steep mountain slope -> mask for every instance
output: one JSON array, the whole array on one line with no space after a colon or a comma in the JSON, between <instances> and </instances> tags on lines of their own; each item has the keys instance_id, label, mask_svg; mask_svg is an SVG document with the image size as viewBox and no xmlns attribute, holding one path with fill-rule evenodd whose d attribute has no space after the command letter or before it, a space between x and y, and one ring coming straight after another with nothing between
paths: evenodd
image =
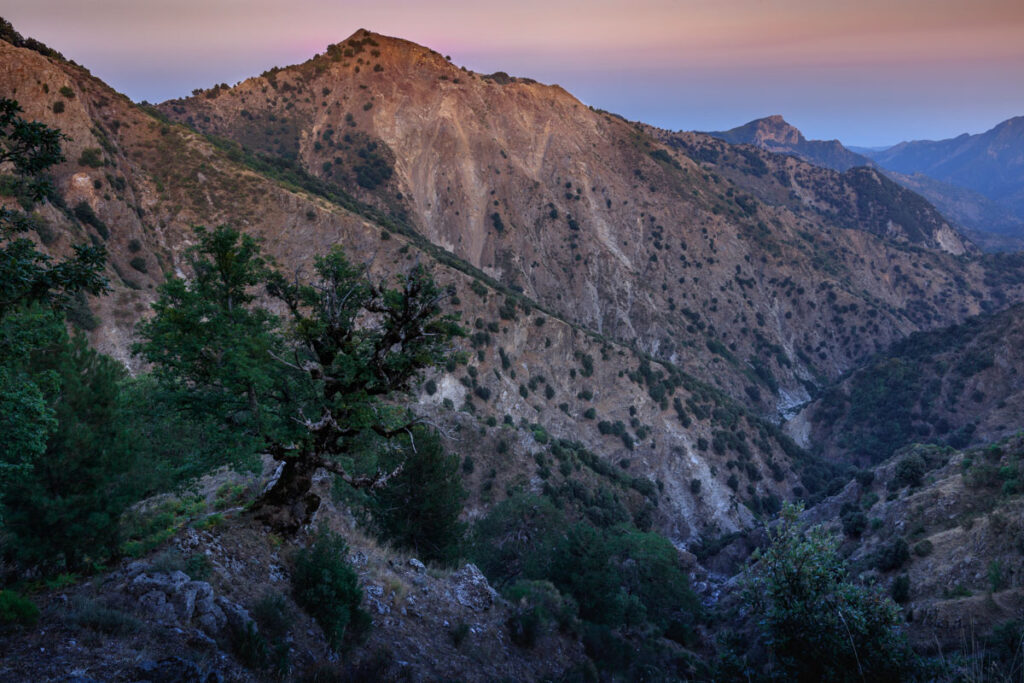
<instances>
[{"instance_id":1,"label":"steep mountain slope","mask_svg":"<svg viewBox=\"0 0 1024 683\"><path fill-rule=\"evenodd\" d=\"M1018 352L1024 342L1024 308L1018 304L997 314L973 318L960 325L936 331L915 334L870 361L815 400L787 428L805 445L813 443L830 456L872 465L900 448L915 442L946 444L958 447L997 440L1019 430L1024 409L1024 364Z\"/></svg>"},{"instance_id":2,"label":"steep mountain slope","mask_svg":"<svg viewBox=\"0 0 1024 683\"><path fill-rule=\"evenodd\" d=\"M1024 117L1016 117L1004 121L988 131L974 135L964 134L948 140L903 142L891 148L868 154L881 166L903 174L921 173L935 179L971 189L1010 209L1016 216L1024 218Z\"/></svg>"},{"instance_id":3,"label":"steep mountain slope","mask_svg":"<svg viewBox=\"0 0 1024 683\"><path fill-rule=\"evenodd\" d=\"M820 384L909 332L957 321L994 303L982 281L984 264L957 257L972 250L929 206L875 174L837 175L792 158L781 174L766 174L769 156L746 151L757 174L720 174L698 148L719 145L731 156L738 149L711 140L673 152L655 139L661 133L585 107L560 88L497 74L484 76L457 68L434 51L403 41L361 31L302 65L269 71L230 88L224 85L159 106L168 116L302 170L367 202L567 320L676 363L740 399L754 399L765 413L782 411L808 397L805 384Z\"/></svg>"},{"instance_id":4,"label":"steep mountain slope","mask_svg":"<svg viewBox=\"0 0 1024 683\"><path fill-rule=\"evenodd\" d=\"M1024 594L1020 576L1024 570L1024 547L1021 542L1024 505L1024 439L1018 434L981 447L962 450L933 446L915 446L902 449L869 476L850 482L843 491L806 513L807 521L828 523L846 538L842 550L848 557L854 572L881 584L902 604L909 634L917 648L975 655L987 646L986 660L1005 657L1019 665L1020 617Z\"/></svg>"},{"instance_id":5,"label":"steep mountain slope","mask_svg":"<svg viewBox=\"0 0 1024 683\"><path fill-rule=\"evenodd\" d=\"M975 191L962 186L938 180L919 172L909 175L883 169L888 176L901 185L919 194L930 202L947 218L960 227L961 232L986 251L1018 251L1024 248L1024 217L1005 206Z\"/></svg>"},{"instance_id":6,"label":"steep mountain slope","mask_svg":"<svg viewBox=\"0 0 1024 683\"><path fill-rule=\"evenodd\" d=\"M900 172L887 165L884 171L892 180L925 198L974 242L987 251L1020 250L1024 245L1024 216L977 191L970 189L962 183L943 182L918 170ZM749 144L768 151L796 156L810 163L843 172L855 166L881 166L873 159L886 152L882 150L863 150L863 154L852 151L837 141L806 140L800 131L777 115L753 121L728 131L711 132L710 135L734 144Z\"/></svg>"},{"instance_id":7,"label":"steep mountain slope","mask_svg":"<svg viewBox=\"0 0 1024 683\"><path fill-rule=\"evenodd\" d=\"M799 130L784 120L780 114L754 120L743 125L726 131L714 131L707 134L733 144L745 144L752 145L771 152L794 155L810 163L839 171L844 171L857 166L872 166L872 160L845 147L837 140L826 141L806 139Z\"/></svg>"},{"instance_id":8,"label":"steep mountain slope","mask_svg":"<svg viewBox=\"0 0 1024 683\"><path fill-rule=\"evenodd\" d=\"M423 240L407 238L377 212L296 172L258 162L230 147L225 152L185 127L163 121L120 96L76 65L0 41L0 92L18 96L27 116L66 131L65 161L54 170L56 193L37 210L40 245L56 256L86 238L108 246L112 294L82 302L72 317L98 347L131 364L138 362L129 353L135 322L145 315L164 277L191 271L184 253L193 238L190 226L229 222L258 236L283 269L309 269L313 257L340 243L355 260L370 263L376 276L402 272L418 259L434 264L439 282L456 285L461 313L472 333L464 361L453 360L435 379L435 393L423 393L424 408L442 423L484 433L477 439L450 442L454 450L492 465L479 476L480 506L493 500L490 490L539 490L548 478L553 487L578 478L618 490L626 508L644 515L680 541L709 526L732 530L750 523L753 510L792 491L819 488L821 475L803 466L799 449L722 393L680 370L647 361L629 348L549 315L518 294ZM566 472L539 465L550 458L571 462ZM703 482L699 495L689 487L695 478ZM324 192L315 195L295 183Z\"/></svg>"}]
</instances>

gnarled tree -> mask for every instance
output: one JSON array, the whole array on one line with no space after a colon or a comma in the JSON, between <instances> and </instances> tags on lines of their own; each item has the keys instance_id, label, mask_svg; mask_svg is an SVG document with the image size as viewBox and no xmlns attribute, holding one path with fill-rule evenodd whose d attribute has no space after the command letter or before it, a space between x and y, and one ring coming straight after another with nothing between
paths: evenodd
<instances>
[{"instance_id":1,"label":"gnarled tree","mask_svg":"<svg viewBox=\"0 0 1024 683\"><path fill-rule=\"evenodd\" d=\"M395 435L408 433L419 420L396 399L409 390L424 369L440 363L452 337L463 333L452 316L443 314L442 305L450 292L437 286L428 270L419 264L397 278L397 287L372 281L365 267L352 265L338 247L316 260L313 281L285 277L260 257L257 243L232 228L221 227L211 232L200 230L192 264L197 275L190 283L174 280L164 286L154 317L139 329L146 340L138 348L184 405L196 410L216 410L225 417L225 427L245 434L253 446L280 462L274 483L255 505L256 516L280 531L292 532L308 521L320 502L311 488L313 475L320 469L333 473L355 488L381 487L402 467L382 468L380 456ZM288 311L283 320L254 305L259 286Z\"/></svg>"}]
</instances>

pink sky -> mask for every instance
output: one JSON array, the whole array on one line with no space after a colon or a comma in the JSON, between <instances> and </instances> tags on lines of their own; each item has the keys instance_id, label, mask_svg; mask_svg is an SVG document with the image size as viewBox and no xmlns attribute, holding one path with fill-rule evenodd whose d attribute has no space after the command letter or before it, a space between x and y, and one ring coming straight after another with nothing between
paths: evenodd
<instances>
[{"instance_id":1,"label":"pink sky","mask_svg":"<svg viewBox=\"0 0 1024 683\"><path fill-rule=\"evenodd\" d=\"M910 138L943 137L984 130L1009 117L1024 114L1024 7L1022 0L668 0L609 1L529 0L503 4L446 0L440 2L311 0L5 0L2 14L22 33L42 40L136 100L162 101L217 82L236 82L272 66L299 62L362 27L413 40L452 56L456 63L482 72L501 70L563 85L587 103L670 129L730 128L757 117L779 112L813 138L839 138L848 144L879 145Z\"/></svg>"}]
</instances>

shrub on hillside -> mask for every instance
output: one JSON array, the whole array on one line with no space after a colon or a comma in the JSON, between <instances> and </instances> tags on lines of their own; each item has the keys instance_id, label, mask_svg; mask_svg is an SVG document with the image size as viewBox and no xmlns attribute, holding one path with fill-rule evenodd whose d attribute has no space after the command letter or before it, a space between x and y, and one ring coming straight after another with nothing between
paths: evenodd
<instances>
[{"instance_id":1,"label":"shrub on hillside","mask_svg":"<svg viewBox=\"0 0 1024 683\"><path fill-rule=\"evenodd\" d=\"M899 608L875 587L854 584L847 578L847 569L838 552L838 539L819 526L806 529L798 523L799 508L785 504L779 526L770 532L770 543L748 569L744 599L754 616L762 641L771 656L766 665L771 672L770 677L782 680L819 681L906 680L912 672L912 654L900 626Z\"/></svg>"},{"instance_id":2,"label":"shrub on hillside","mask_svg":"<svg viewBox=\"0 0 1024 683\"><path fill-rule=\"evenodd\" d=\"M8 590L0 590L0 633L5 628L13 625L24 626L33 626L38 619L39 610L32 601L16 592Z\"/></svg>"},{"instance_id":3,"label":"shrub on hillside","mask_svg":"<svg viewBox=\"0 0 1024 683\"><path fill-rule=\"evenodd\" d=\"M295 557L292 584L295 600L321 627L331 647L336 650L361 639L367 632L371 624L370 615L360 608L363 595L358 583L357 574L346 560L347 544L341 536L325 528L321 528L311 546L299 550Z\"/></svg>"},{"instance_id":4,"label":"shrub on hillside","mask_svg":"<svg viewBox=\"0 0 1024 683\"><path fill-rule=\"evenodd\" d=\"M428 428L416 427L403 446L405 464L401 472L386 485L369 493L367 507L373 518L372 525L382 539L415 551L421 558L443 562L451 562L457 558L465 527L458 519L467 494L462 485L459 457L445 451L437 434Z\"/></svg>"}]
</instances>

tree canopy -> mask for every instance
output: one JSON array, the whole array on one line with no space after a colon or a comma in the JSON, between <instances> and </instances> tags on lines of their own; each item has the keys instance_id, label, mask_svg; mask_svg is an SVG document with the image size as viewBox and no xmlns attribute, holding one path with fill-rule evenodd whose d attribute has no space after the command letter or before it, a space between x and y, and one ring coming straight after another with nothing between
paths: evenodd
<instances>
[{"instance_id":1,"label":"tree canopy","mask_svg":"<svg viewBox=\"0 0 1024 683\"><path fill-rule=\"evenodd\" d=\"M770 532L770 544L758 555L747 576L747 600L754 612L778 676L783 680L820 681L903 680L913 662L906 639L900 628L900 609L876 587L858 585L848 579L846 566L838 551L838 539L819 525L806 530L798 521L799 508L787 503L783 507L779 525Z\"/></svg>"},{"instance_id":2,"label":"tree canopy","mask_svg":"<svg viewBox=\"0 0 1024 683\"><path fill-rule=\"evenodd\" d=\"M174 278L162 287L153 318L140 325L139 353L153 365L164 389L190 411L213 411L224 418L223 428L243 437L248 452L267 452L283 464L275 484L257 506L264 520L283 530L294 530L308 519L320 501L310 490L312 473L324 468L354 487L380 487L401 471L402 463L384 469L382 456L395 436L407 434L419 420L394 398L410 389L423 370L440 362L452 337L463 333L453 317L442 313L442 303L450 293L437 285L428 270L419 264L395 278L395 286L371 280L366 267L352 264L338 247L315 260L312 278L287 278L262 256L257 241L233 228L223 225L212 230L197 229L198 243L190 255L195 277L189 282ZM256 301L261 293L286 311L282 318L271 314Z\"/></svg>"},{"instance_id":3,"label":"tree canopy","mask_svg":"<svg viewBox=\"0 0 1024 683\"><path fill-rule=\"evenodd\" d=\"M127 452L120 432L118 391L123 369L115 362L89 349L84 339L67 335L63 310L72 294L101 294L108 288L103 273L106 253L102 247L76 244L74 257L59 261L40 251L26 234L37 219L29 213L37 203L52 197L54 189L46 171L62 160L62 133L41 123L23 120L18 102L0 97L0 168L8 173L5 180L16 188L20 207L0 206L0 429L5 445L0 451L0 520L5 537L4 556L34 565L74 568L91 559L104 559L116 544L116 519L124 500L115 475L127 469Z\"/></svg>"},{"instance_id":4,"label":"tree canopy","mask_svg":"<svg viewBox=\"0 0 1024 683\"><path fill-rule=\"evenodd\" d=\"M60 145L67 136L38 122L29 122L20 117L22 110L16 101L0 97L0 169L7 167L13 172L13 181L19 185L19 194L28 206L22 210L0 206L0 319L14 313L22 305L37 303L59 306L65 302L68 295L81 291L96 294L106 291L107 282L102 273L106 257L103 246L74 245L74 257L58 262L37 250L34 243L24 236L32 227L29 211L33 204L44 199L53 192L52 183L45 171L64 159Z\"/></svg>"}]
</instances>

